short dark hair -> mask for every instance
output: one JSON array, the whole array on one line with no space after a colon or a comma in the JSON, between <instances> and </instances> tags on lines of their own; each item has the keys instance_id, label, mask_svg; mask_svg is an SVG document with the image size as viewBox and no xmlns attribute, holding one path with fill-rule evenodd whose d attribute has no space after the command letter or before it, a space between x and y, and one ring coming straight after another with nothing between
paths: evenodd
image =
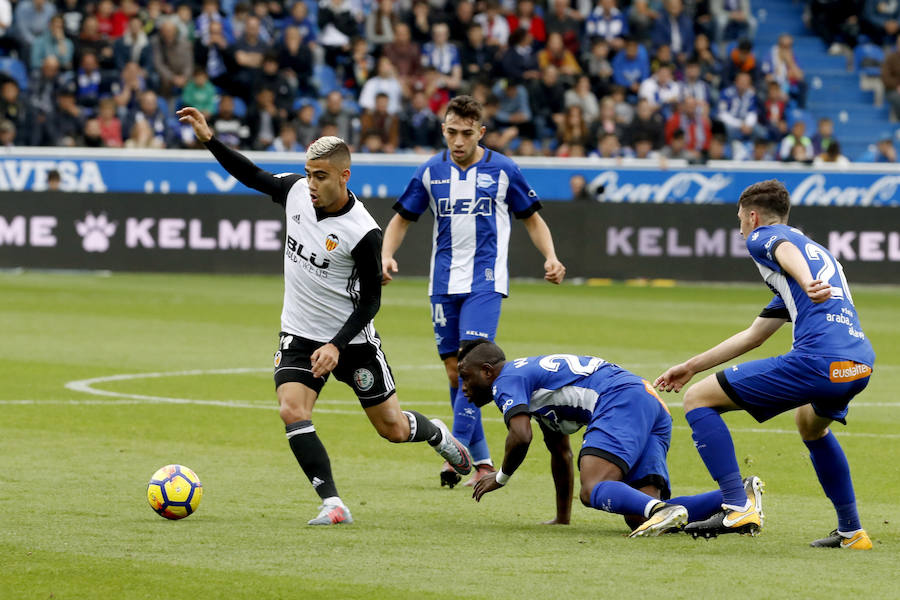
<instances>
[{"instance_id":1,"label":"short dark hair","mask_svg":"<svg viewBox=\"0 0 900 600\"><path fill-rule=\"evenodd\" d=\"M480 365L486 363L495 365L507 359L501 348L491 341L486 339L479 339L473 341L463 342L462 347L458 355L458 364L471 363Z\"/></svg>"},{"instance_id":2,"label":"short dark hair","mask_svg":"<svg viewBox=\"0 0 900 600\"><path fill-rule=\"evenodd\" d=\"M790 195L783 183L774 179L757 182L746 188L742 193L738 202L739 207L765 212L786 221L790 210Z\"/></svg>"},{"instance_id":3,"label":"short dark hair","mask_svg":"<svg viewBox=\"0 0 900 600\"><path fill-rule=\"evenodd\" d=\"M446 114L455 114L461 118L475 121L481 123L483 116L483 108L481 104L471 96L467 95L461 95L453 98L447 105Z\"/></svg>"}]
</instances>

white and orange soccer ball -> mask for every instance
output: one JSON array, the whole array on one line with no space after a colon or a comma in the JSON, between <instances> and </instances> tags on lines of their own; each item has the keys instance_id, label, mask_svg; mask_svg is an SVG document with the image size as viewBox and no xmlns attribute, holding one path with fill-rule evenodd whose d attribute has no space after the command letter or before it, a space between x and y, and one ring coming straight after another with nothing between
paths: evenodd
<instances>
[{"instance_id":1,"label":"white and orange soccer ball","mask_svg":"<svg viewBox=\"0 0 900 600\"><path fill-rule=\"evenodd\" d=\"M202 484L194 471L188 467L173 464L162 467L154 473L148 485L147 492L148 501L153 510L163 517L173 520L185 518L195 512L200 502L203 492Z\"/></svg>"}]
</instances>

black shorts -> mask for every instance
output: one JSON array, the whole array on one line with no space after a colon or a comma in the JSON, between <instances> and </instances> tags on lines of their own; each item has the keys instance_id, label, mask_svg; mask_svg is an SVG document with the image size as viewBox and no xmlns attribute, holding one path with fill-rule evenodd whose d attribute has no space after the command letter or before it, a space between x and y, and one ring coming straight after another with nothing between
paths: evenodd
<instances>
[{"instance_id":1,"label":"black shorts","mask_svg":"<svg viewBox=\"0 0 900 600\"><path fill-rule=\"evenodd\" d=\"M335 378L351 387L364 408L377 405L388 399L396 390L391 371L381 347L381 341L377 334L366 343L348 345L340 354L338 363L333 371ZM311 340L287 333L281 332L279 336L279 345L274 357L274 378L276 389L285 382L298 382L314 390L318 395L328 378L328 373L323 377L313 377L310 358L313 352L326 343Z\"/></svg>"}]
</instances>

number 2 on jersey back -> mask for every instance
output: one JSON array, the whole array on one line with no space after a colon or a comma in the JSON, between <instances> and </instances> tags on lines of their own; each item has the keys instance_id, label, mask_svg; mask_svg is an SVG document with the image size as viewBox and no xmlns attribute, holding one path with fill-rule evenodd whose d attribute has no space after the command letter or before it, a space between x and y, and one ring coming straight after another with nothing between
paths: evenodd
<instances>
[{"instance_id":1,"label":"number 2 on jersey back","mask_svg":"<svg viewBox=\"0 0 900 600\"><path fill-rule=\"evenodd\" d=\"M806 243L805 248L806 256L812 261L822 260L823 265L814 276L815 279L831 284L832 298L840 300L846 298L852 305L853 303L848 284L841 264L827 253L819 247L811 243ZM840 282L840 286L835 285L830 281L836 273L839 275Z\"/></svg>"},{"instance_id":2,"label":"number 2 on jersey back","mask_svg":"<svg viewBox=\"0 0 900 600\"><path fill-rule=\"evenodd\" d=\"M539 365L548 372L557 372L561 366L560 361L564 362L568 367L571 372L577 375L589 375L595 372L605 361L601 358L591 357L586 366L581 364L580 357L569 354L555 354L545 356L540 360Z\"/></svg>"}]
</instances>

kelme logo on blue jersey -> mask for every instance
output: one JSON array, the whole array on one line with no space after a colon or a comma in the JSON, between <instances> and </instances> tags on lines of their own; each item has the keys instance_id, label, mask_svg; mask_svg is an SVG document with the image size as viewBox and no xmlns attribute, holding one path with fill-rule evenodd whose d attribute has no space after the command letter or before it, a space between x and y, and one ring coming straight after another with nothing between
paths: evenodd
<instances>
[{"instance_id":1,"label":"kelme logo on blue jersey","mask_svg":"<svg viewBox=\"0 0 900 600\"><path fill-rule=\"evenodd\" d=\"M471 215L478 215L491 216L493 209L493 203L490 197L484 196L477 199L467 199L463 198L457 199L441 198L437 200L438 216Z\"/></svg>"},{"instance_id":2,"label":"kelme logo on blue jersey","mask_svg":"<svg viewBox=\"0 0 900 600\"><path fill-rule=\"evenodd\" d=\"M497 182L490 173L479 173L476 178L476 186L479 188L489 188Z\"/></svg>"}]
</instances>

